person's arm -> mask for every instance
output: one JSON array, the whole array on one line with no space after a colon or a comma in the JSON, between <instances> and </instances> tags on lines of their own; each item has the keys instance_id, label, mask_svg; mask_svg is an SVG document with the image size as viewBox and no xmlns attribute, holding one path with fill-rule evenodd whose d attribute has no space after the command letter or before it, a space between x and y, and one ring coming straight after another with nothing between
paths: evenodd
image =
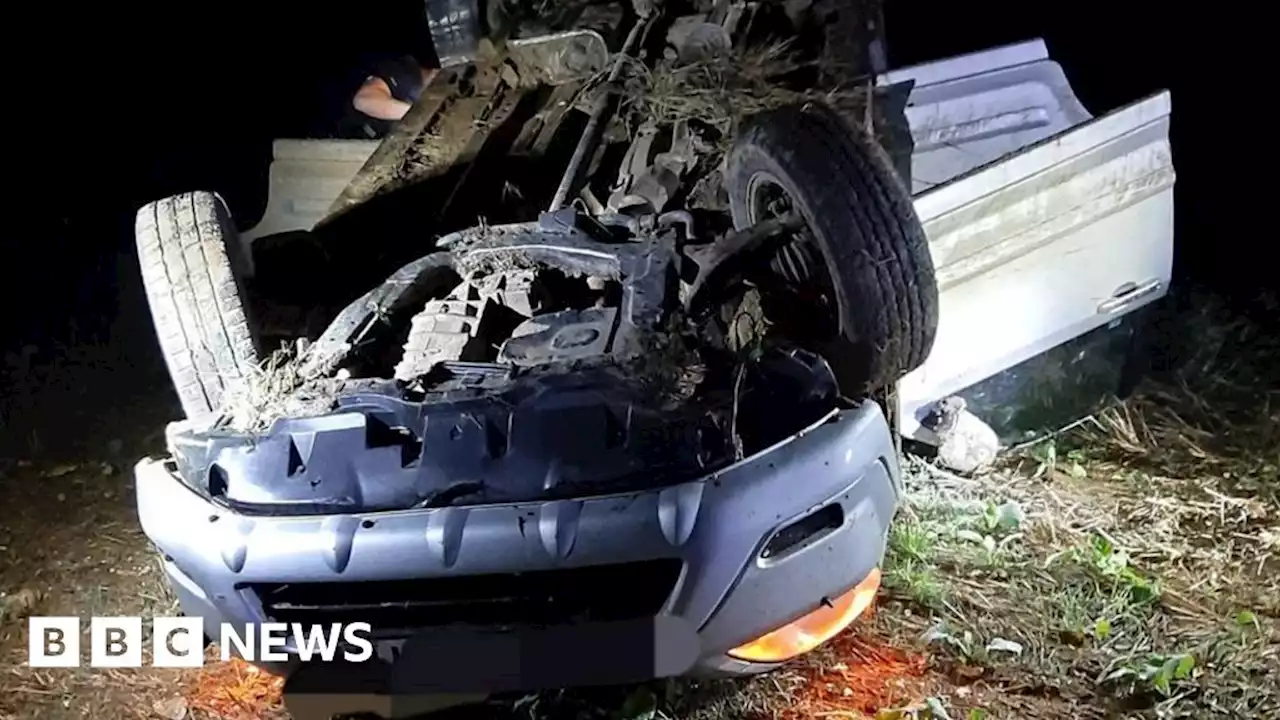
<instances>
[{"instance_id":1,"label":"person's arm","mask_svg":"<svg viewBox=\"0 0 1280 720\"><path fill-rule=\"evenodd\" d=\"M367 79L356 93L353 99L353 106L362 113L370 117L382 120L397 121L403 118L410 108L410 104L394 97L391 89L386 81L375 76Z\"/></svg>"}]
</instances>

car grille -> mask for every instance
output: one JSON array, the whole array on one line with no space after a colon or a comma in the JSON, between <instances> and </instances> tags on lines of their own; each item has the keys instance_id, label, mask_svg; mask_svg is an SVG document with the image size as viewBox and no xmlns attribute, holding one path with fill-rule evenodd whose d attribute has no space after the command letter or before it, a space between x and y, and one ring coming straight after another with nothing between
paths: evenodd
<instances>
[{"instance_id":1,"label":"car grille","mask_svg":"<svg viewBox=\"0 0 1280 720\"><path fill-rule=\"evenodd\" d=\"M658 560L524 573L445 577L413 580L276 584L260 583L246 586L256 595L270 621L307 624L369 622L376 635L451 625L492 627L628 620L656 615L669 598L683 568L680 559Z\"/></svg>"}]
</instances>

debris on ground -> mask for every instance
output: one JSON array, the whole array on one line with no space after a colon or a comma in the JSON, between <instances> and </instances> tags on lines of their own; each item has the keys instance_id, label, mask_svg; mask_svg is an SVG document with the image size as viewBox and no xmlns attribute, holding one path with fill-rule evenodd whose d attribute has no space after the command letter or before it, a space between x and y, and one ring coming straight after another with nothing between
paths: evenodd
<instances>
[{"instance_id":1,"label":"debris on ground","mask_svg":"<svg viewBox=\"0 0 1280 720\"><path fill-rule=\"evenodd\" d=\"M212 652L188 688L185 698L181 698L192 710L211 715L222 720L260 720L283 712L283 678L272 675L238 658L220 662Z\"/></svg>"},{"instance_id":2,"label":"debris on ground","mask_svg":"<svg viewBox=\"0 0 1280 720\"><path fill-rule=\"evenodd\" d=\"M846 633L833 640L828 650L823 653L823 662L804 662L795 673L805 681L795 692L794 702L782 717L798 720L802 718L844 716L848 713L859 712L869 717L882 717L881 713L899 708L909 708L925 702L928 694L927 659L924 655L873 642L862 634Z\"/></svg>"},{"instance_id":3,"label":"debris on ground","mask_svg":"<svg viewBox=\"0 0 1280 720\"><path fill-rule=\"evenodd\" d=\"M174 696L164 700L159 700L153 703L153 709L156 714L165 720L184 720L188 713L188 705L186 699L181 696Z\"/></svg>"},{"instance_id":4,"label":"debris on ground","mask_svg":"<svg viewBox=\"0 0 1280 720\"><path fill-rule=\"evenodd\" d=\"M0 593L0 626L10 622L20 622L32 615L43 599L43 593L33 588L25 587L11 593Z\"/></svg>"},{"instance_id":5,"label":"debris on ground","mask_svg":"<svg viewBox=\"0 0 1280 720\"><path fill-rule=\"evenodd\" d=\"M949 397L939 401L924 424L937 438L937 460L942 466L954 471L967 474L989 467L994 462L1001 448L998 436L994 430L975 415L967 410L965 400L959 397Z\"/></svg>"},{"instance_id":6,"label":"debris on ground","mask_svg":"<svg viewBox=\"0 0 1280 720\"><path fill-rule=\"evenodd\" d=\"M59 478L72 474L80 469L80 465L75 463L62 463L51 468L44 473L44 477L52 479Z\"/></svg>"}]
</instances>

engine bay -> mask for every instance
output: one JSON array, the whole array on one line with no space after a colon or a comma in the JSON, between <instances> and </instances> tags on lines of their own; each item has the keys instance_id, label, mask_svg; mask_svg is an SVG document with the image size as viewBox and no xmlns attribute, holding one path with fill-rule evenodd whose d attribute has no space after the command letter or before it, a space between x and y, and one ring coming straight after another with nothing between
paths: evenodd
<instances>
[{"instance_id":1,"label":"engine bay","mask_svg":"<svg viewBox=\"0 0 1280 720\"><path fill-rule=\"evenodd\" d=\"M722 293L726 304L692 304L703 284L683 279L705 277L689 258L688 217L595 218L569 208L545 214L535 223L473 228L441 238L437 251L409 265L355 303L320 338L286 361L292 383L256 426L248 427L229 414L212 428L182 430L169 438L183 476L202 479L204 490L246 513L299 513L529 500L643 488L704 476L780 441L845 405L830 366L821 356L758 332L767 324L749 290ZM732 330L746 317L754 335Z\"/></svg>"}]
</instances>

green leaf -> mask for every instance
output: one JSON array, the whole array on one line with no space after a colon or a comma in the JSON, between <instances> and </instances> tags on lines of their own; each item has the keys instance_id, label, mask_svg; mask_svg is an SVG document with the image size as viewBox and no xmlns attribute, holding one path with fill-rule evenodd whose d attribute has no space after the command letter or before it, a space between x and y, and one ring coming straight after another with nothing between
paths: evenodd
<instances>
[{"instance_id":1,"label":"green leaf","mask_svg":"<svg viewBox=\"0 0 1280 720\"><path fill-rule=\"evenodd\" d=\"M981 708L973 708L968 712L966 720L988 720L988 714L986 710Z\"/></svg>"},{"instance_id":2,"label":"green leaf","mask_svg":"<svg viewBox=\"0 0 1280 720\"><path fill-rule=\"evenodd\" d=\"M1051 440L1034 447L1032 450L1033 457L1047 464L1052 465L1056 462L1057 455L1055 443Z\"/></svg>"},{"instance_id":3,"label":"green leaf","mask_svg":"<svg viewBox=\"0 0 1280 720\"><path fill-rule=\"evenodd\" d=\"M1092 546L1095 556L1102 558L1108 557L1114 552L1114 548L1110 540L1101 535L1095 534L1092 539Z\"/></svg>"},{"instance_id":4,"label":"green leaf","mask_svg":"<svg viewBox=\"0 0 1280 720\"><path fill-rule=\"evenodd\" d=\"M1195 666L1195 660L1193 656L1189 654L1184 654L1179 658L1172 677L1176 680L1184 680L1189 678Z\"/></svg>"},{"instance_id":5,"label":"green leaf","mask_svg":"<svg viewBox=\"0 0 1280 720\"><path fill-rule=\"evenodd\" d=\"M992 503L988 502L985 507L981 523L984 530L989 531L995 530L999 524L999 519L998 508Z\"/></svg>"},{"instance_id":6,"label":"green leaf","mask_svg":"<svg viewBox=\"0 0 1280 720\"><path fill-rule=\"evenodd\" d=\"M1130 570L1126 570L1124 577L1129 586L1129 593L1134 602L1139 604L1151 602L1159 598L1160 593L1160 589L1145 578Z\"/></svg>"},{"instance_id":7,"label":"green leaf","mask_svg":"<svg viewBox=\"0 0 1280 720\"><path fill-rule=\"evenodd\" d=\"M1151 680L1153 687L1163 695L1168 697L1171 693L1171 684L1181 664L1181 659L1177 656L1166 659L1153 676Z\"/></svg>"},{"instance_id":8,"label":"green leaf","mask_svg":"<svg viewBox=\"0 0 1280 720\"><path fill-rule=\"evenodd\" d=\"M1252 611L1244 610L1237 614L1235 618L1236 624L1242 626L1250 626L1258 627L1259 623L1257 616Z\"/></svg>"},{"instance_id":9,"label":"green leaf","mask_svg":"<svg viewBox=\"0 0 1280 720\"><path fill-rule=\"evenodd\" d=\"M1088 478L1088 474L1085 468L1079 462L1072 462L1069 469L1070 475L1075 478L1080 479Z\"/></svg>"},{"instance_id":10,"label":"green leaf","mask_svg":"<svg viewBox=\"0 0 1280 720\"><path fill-rule=\"evenodd\" d=\"M1112 627L1111 622L1106 618L1100 618L1094 623L1093 632L1094 636L1100 641L1104 641L1110 636Z\"/></svg>"}]
</instances>

